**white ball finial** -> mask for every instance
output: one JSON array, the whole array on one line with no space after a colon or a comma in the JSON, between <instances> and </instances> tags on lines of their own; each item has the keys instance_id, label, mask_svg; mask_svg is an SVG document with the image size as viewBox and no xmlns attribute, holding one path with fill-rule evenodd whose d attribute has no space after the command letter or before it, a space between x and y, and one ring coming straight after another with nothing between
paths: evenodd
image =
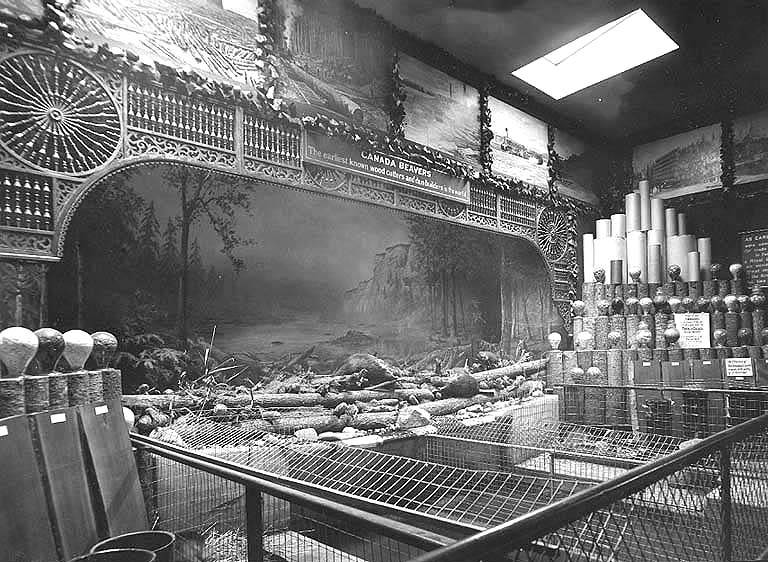
<instances>
[{"instance_id":1,"label":"white ball finial","mask_svg":"<svg viewBox=\"0 0 768 562\"><path fill-rule=\"evenodd\" d=\"M558 350L562 341L562 337L560 333L556 332L553 332L548 335L547 339L550 346L552 350Z\"/></svg>"},{"instance_id":2,"label":"white ball finial","mask_svg":"<svg viewBox=\"0 0 768 562\"><path fill-rule=\"evenodd\" d=\"M8 376L14 378L22 376L31 361L37 352L39 342L37 337L32 331L22 327L10 327L0 332L0 359L5 365L8 371Z\"/></svg>"},{"instance_id":3,"label":"white ball finial","mask_svg":"<svg viewBox=\"0 0 768 562\"><path fill-rule=\"evenodd\" d=\"M65 347L63 356L73 370L82 370L93 349L93 338L87 332L80 330L71 330L64 333Z\"/></svg>"}]
</instances>

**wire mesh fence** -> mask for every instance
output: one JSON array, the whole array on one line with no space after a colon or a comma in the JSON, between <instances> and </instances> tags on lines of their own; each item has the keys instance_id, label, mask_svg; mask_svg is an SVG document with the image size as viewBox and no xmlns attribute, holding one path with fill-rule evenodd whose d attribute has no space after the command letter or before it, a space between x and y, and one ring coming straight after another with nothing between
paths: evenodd
<instances>
[{"instance_id":1,"label":"wire mesh fence","mask_svg":"<svg viewBox=\"0 0 768 562\"><path fill-rule=\"evenodd\" d=\"M156 454L145 448L139 448L137 452L139 472L148 512L153 528L173 531L177 537L175 560L179 562L251 562L255 560L273 562L328 560L336 562L394 562L409 559L425 551L417 546L384 535L353 516L339 515L338 510L333 513L324 508L322 501L310 506L275 496L263 491L257 491L258 500L252 505L247 504L247 486L226 478ZM253 544L258 544L258 553L253 553ZM258 523L254 532L254 518ZM260 512L254 516L254 508Z\"/></svg>"},{"instance_id":2,"label":"wire mesh fence","mask_svg":"<svg viewBox=\"0 0 768 562\"><path fill-rule=\"evenodd\" d=\"M590 484L576 478L555 478L546 473L536 475L528 471L514 471L512 466L486 470L458 467L457 462L445 463L432 462L425 457L423 440L407 444L401 454L390 454L374 450L318 441L305 441L294 437L263 432L253 427L249 422L212 424L207 421L190 419L173 427L182 444L189 449L263 472L321 488L388 505L399 510L427 515L437 520L446 520L465 524L469 530L476 530L500 523L578 492Z\"/></svg>"},{"instance_id":3,"label":"wire mesh fence","mask_svg":"<svg viewBox=\"0 0 768 562\"><path fill-rule=\"evenodd\" d=\"M591 488L583 493L475 537L419 558L419 562L491 560L501 559L526 560L609 560L613 561L656 560L757 560L768 544L768 474L764 468L768 459L768 416L762 416L628 472L620 477Z\"/></svg>"}]
</instances>

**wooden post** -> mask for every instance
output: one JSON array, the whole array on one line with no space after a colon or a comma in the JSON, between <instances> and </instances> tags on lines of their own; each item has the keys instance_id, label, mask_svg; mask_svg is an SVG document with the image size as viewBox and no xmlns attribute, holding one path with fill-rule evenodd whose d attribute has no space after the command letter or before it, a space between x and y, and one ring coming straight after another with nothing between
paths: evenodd
<instances>
[{"instance_id":1,"label":"wooden post","mask_svg":"<svg viewBox=\"0 0 768 562\"><path fill-rule=\"evenodd\" d=\"M264 525L262 512L263 504L262 493L256 488L250 485L246 490L245 504L246 508L247 549L247 562L263 562L263 539Z\"/></svg>"}]
</instances>

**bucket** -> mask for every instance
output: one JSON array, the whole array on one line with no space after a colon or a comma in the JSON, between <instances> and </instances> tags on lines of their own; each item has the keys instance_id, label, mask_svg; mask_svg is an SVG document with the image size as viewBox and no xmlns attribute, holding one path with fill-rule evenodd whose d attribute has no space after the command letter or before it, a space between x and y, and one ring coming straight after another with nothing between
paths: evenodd
<instances>
[{"instance_id":1,"label":"bucket","mask_svg":"<svg viewBox=\"0 0 768 562\"><path fill-rule=\"evenodd\" d=\"M89 553L70 560L70 562L157 562L157 556L152 552L147 550L137 549L108 549Z\"/></svg>"},{"instance_id":2,"label":"bucket","mask_svg":"<svg viewBox=\"0 0 768 562\"><path fill-rule=\"evenodd\" d=\"M173 562L173 549L175 541L175 535L169 531L143 531L124 534L103 540L95 545L91 549L91 553L112 549L141 549L153 552L157 557L156 562Z\"/></svg>"}]
</instances>

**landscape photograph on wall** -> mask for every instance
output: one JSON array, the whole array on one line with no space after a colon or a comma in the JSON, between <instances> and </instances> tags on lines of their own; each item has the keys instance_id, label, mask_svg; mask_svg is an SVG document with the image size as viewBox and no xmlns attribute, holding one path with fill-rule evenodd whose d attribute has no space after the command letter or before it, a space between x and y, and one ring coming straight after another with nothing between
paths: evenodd
<instances>
[{"instance_id":1,"label":"landscape photograph on wall","mask_svg":"<svg viewBox=\"0 0 768 562\"><path fill-rule=\"evenodd\" d=\"M733 147L735 171L735 184L746 183L767 179L768 177L768 109L760 112L735 119L733 125L734 142Z\"/></svg>"},{"instance_id":2,"label":"landscape photograph on wall","mask_svg":"<svg viewBox=\"0 0 768 562\"><path fill-rule=\"evenodd\" d=\"M658 190L661 197L672 197L714 189L720 186L721 166L720 162L721 128L719 124L714 124L635 147L633 154L633 170L635 183L643 179L649 180L653 188Z\"/></svg>"},{"instance_id":3,"label":"landscape photograph on wall","mask_svg":"<svg viewBox=\"0 0 768 562\"><path fill-rule=\"evenodd\" d=\"M596 193L595 178L595 172L601 164L602 156L598 150L572 135L558 128L555 132L554 148L559 158L560 166L558 189L562 194L596 205L599 201Z\"/></svg>"},{"instance_id":4,"label":"landscape photograph on wall","mask_svg":"<svg viewBox=\"0 0 768 562\"><path fill-rule=\"evenodd\" d=\"M524 348L538 354L548 333L564 325L551 298L550 278L542 258L532 243L389 210L260 184L230 185L207 173L159 164L121 177L85 198L68 232L63 261L50 269L50 321L53 326L81 326L87 330L106 330L116 334L132 352L138 366L163 365L168 357L142 347L150 344L180 350L186 340L201 356L215 332L212 345L221 356L233 356L256 373L306 353L307 364L317 373L330 374L352 353L372 353L404 369L438 357L445 368L472 358L471 350L488 349L511 355ZM205 195L208 189L224 190L226 202L213 204ZM187 205L188 213L181 212L182 191Z\"/></svg>"},{"instance_id":5,"label":"landscape photograph on wall","mask_svg":"<svg viewBox=\"0 0 768 562\"><path fill-rule=\"evenodd\" d=\"M267 38L262 34L259 24L260 11L257 0L82 0L73 4L73 23L75 32L92 40L97 44L107 43L112 47L123 48L136 55L144 62L156 61L174 68L190 68L210 78L252 87L261 85L265 77L263 67L263 45Z\"/></svg>"},{"instance_id":6,"label":"landscape photograph on wall","mask_svg":"<svg viewBox=\"0 0 768 562\"><path fill-rule=\"evenodd\" d=\"M382 130L387 130L389 121L388 105L392 88L392 70L394 50L389 32L367 14L343 2L323 0L282 0L277 3L278 69L280 76L280 96L290 104L296 104L300 114L319 110L336 118Z\"/></svg>"},{"instance_id":7,"label":"landscape photograph on wall","mask_svg":"<svg viewBox=\"0 0 768 562\"><path fill-rule=\"evenodd\" d=\"M488 102L491 114L491 130L493 134L491 145L493 160L491 169L493 173L505 176L545 189L548 185L548 175L547 124L495 98L490 95Z\"/></svg>"},{"instance_id":8,"label":"landscape photograph on wall","mask_svg":"<svg viewBox=\"0 0 768 562\"><path fill-rule=\"evenodd\" d=\"M406 54L400 54L399 61L400 78L406 95L405 105L405 135L407 139L439 150L455 158L479 168L480 133L479 116L479 94L476 89Z\"/></svg>"}]
</instances>

